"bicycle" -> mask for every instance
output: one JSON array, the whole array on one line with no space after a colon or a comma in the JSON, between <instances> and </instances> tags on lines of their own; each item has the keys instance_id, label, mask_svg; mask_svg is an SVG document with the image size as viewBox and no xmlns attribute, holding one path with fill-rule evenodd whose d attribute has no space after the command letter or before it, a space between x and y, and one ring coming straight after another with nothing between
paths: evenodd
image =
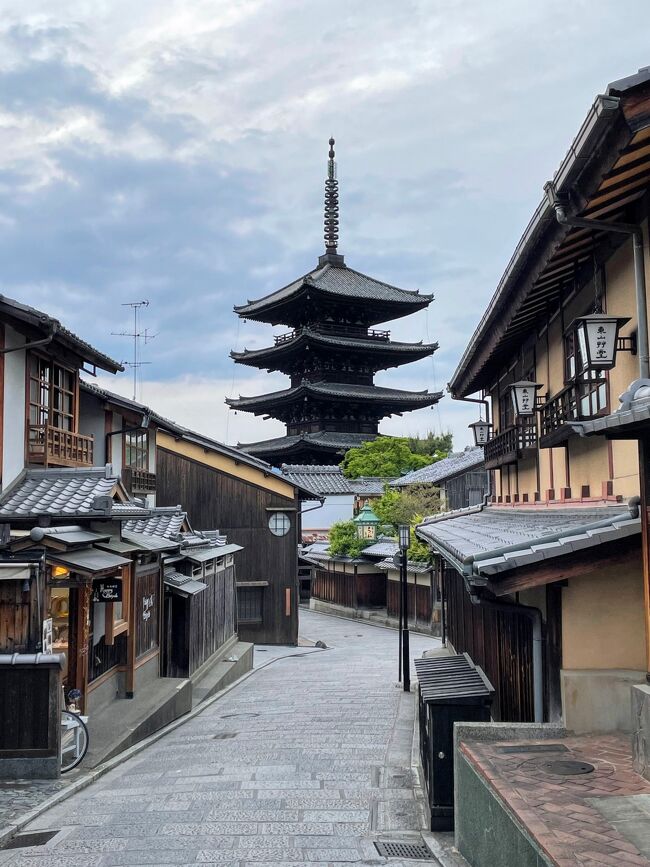
<instances>
[{"instance_id":1,"label":"bicycle","mask_svg":"<svg viewBox=\"0 0 650 867\"><path fill-rule=\"evenodd\" d=\"M60 751L61 773L65 773L78 766L85 756L89 745L89 735L86 722L80 714L66 708L61 711L61 738ZM75 701L81 696L76 694L79 690L72 690L68 696L71 702Z\"/></svg>"}]
</instances>

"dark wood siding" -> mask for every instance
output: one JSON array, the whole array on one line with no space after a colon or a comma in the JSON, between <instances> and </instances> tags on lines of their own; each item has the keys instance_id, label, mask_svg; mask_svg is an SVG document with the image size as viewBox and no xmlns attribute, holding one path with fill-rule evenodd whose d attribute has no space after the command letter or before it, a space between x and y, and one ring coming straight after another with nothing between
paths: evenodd
<instances>
[{"instance_id":1,"label":"dark wood siding","mask_svg":"<svg viewBox=\"0 0 650 867\"><path fill-rule=\"evenodd\" d=\"M488 476L486 470L474 470L445 481L444 486L446 503L445 507L450 510L456 510L481 503L488 490Z\"/></svg>"},{"instance_id":2,"label":"dark wood siding","mask_svg":"<svg viewBox=\"0 0 650 867\"><path fill-rule=\"evenodd\" d=\"M34 578L30 583L30 592L22 592L22 580L0 580L0 653L32 652L36 649L36 645L40 640L40 624L38 620L37 587L38 582Z\"/></svg>"},{"instance_id":3,"label":"dark wood siding","mask_svg":"<svg viewBox=\"0 0 650 867\"><path fill-rule=\"evenodd\" d=\"M387 580L384 572L379 572L375 574L354 574L352 566L346 573L332 570L316 569L312 589L312 596L316 599L346 607L355 608L381 608L386 606L386 586Z\"/></svg>"},{"instance_id":4,"label":"dark wood siding","mask_svg":"<svg viewBox=\"0 0 650 867\"><path fill-rule=\"evenodd\" d=\"M261 624L241 624L238 630L241 640L272 644L296 644L298 632L297 549L300 536L299 500L284 497L165 449L157 447L157 504L163 506L181 504L187 509L190 521L196 529L217 529L227 535L229 542L243 546L244 550L236 554L237 582L268 581L264 594L264 618ZM291 529L284 537L274 536L267 527L272 509L286 509L291 521ZM289 590L289 615L285 612Z\"/></svg>"},{"instance_id":5,"label":"dark wood siding","mask_svg":"<svg viewBox=\"0 0 650 867\"><path fill-rule=\"evenodd\" d=\"M191 597L191 624L189 638L189 675L195 671L230 638L236 633L235 604L235 569L231 566L224 570L200 579L207 584L207 589Z\"/></svg>"},{"instance_id":6,"label":"dark wood siding","mask_svg":"<svg viewBox=\"0 0 650 867\"><path fill-rule=\"evenodd\" d=\"M534 721L533 708L532 630L531 620L520 614L497 611L472 603L461 576L452 568L444 568L444 595L445 599L447 632L449 640L457 652L467 652L475 663L483 669L496 690L492 711L494 719L506 722L530 722Z\"/></svg>"},{"instance_id":7,"label":"dark wood siding","mask_svg":"<svg viewBox=\"0 0 650 867\"><path fill-rule=\"evenodd\" d=\"M0 727L0 756L27 755L56 755L58 728L60 724L60 673L58 666L2 665L0 669L0 707L5 709Z\"/></svg>"},{"instance_id":8,"label":"dark wood siding","mask_svg":"<svg viewBox=\"0 0 650 867\"><path fill-rule=\"evenodd\" d=\"M409 621L424 625L430 626L432 622L432 604L430 587L420 585L408 584L407 590L408 596L408 615ZM399 614L400 600L400 581L387 580L387 612L389 616L397 618Z\"/></svg>"}]
</instances>

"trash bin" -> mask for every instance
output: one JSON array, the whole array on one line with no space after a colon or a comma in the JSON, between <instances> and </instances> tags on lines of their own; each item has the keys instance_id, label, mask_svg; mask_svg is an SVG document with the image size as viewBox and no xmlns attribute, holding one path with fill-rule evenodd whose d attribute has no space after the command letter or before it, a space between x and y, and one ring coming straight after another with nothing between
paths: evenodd
<instances>
[{"instance_id":1,"label":"trash bin","mask_svg":"<svg viewBox=\"0 0 650 867\"><path fill-rule=\"evenodd\" d=\"M455 722L489 722L494 690L481 668L475 665L467 653L452 656L418 659L414 661L418 680L419 710L420 754L430 813L430 830L453 830L454 824L453 806L454 784L453 726Z\"/></svg>"}]
</instances>

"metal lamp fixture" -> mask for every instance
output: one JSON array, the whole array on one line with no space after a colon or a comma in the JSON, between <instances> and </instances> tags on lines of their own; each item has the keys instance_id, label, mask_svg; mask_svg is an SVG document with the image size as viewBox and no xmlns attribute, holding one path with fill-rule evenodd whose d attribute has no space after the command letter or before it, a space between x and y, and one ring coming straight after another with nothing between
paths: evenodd
<instances>
[{"instance_id":1,"label":"metal lamp fixture","mask_svg":"<svg viewBox=\"0 0 650 867\"><path fill-rule=\"evenodd\" d=\"M475 445L480 446L488 442L491 438L492 425L488 422L479 419L479 420L467 426L472 429Z\"/></svg>"},{"instance_id":2,"label":"metal lamp fixture","mask_svg":"<svg viewBox=\"0 0 650 867\"><path fill-rule=\"evenodd\" d=\"M576 318L573 322L571 327L575 329L577 337L583 372L590 369L601 370L607 370L615 367L619 338L619 331L622 326L630 321L630 317L619 317L603 313L595 313Z\"/></svg>"},{"instance_id":3,"label":"metal lamp fixture","mask_svg":"<svg viewBox=\"0 0 650 867\"><path fill-rule=\"evenodd\" d=\"M510 386L512 399L515 415L518 417L533 416L536 408L536 392L542 388L542 384L531 381L522 380L512 383Z\"/></svg>"},{"instance_id":4,"label":"metal lamp fixture","mask_svg":"<svg viewBox=\"0 0 650 867\"><path fill-rule=\"evenodd\" d=\"M410 525L401 524L398 529L399 533L399 546L402 551L406 551L410 546Z\"/></svg>"}]
</instances>

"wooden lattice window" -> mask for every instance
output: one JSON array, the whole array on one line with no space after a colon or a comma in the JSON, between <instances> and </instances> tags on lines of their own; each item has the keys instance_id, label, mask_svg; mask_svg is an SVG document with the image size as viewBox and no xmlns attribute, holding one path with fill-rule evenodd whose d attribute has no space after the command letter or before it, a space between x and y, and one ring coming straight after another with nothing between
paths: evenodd
<instances>
[{"instance_id":1,"label":"wooden lattice window","mask_svg":"<svg viewBox=\"0 0 650 867\"><path fill-rule=\"evenodd\" d=\"M263 619L263 587L237 587L237 603L238 621L241 623L261 623Z\"/></svg>"},{"instance_id":2,"label":"wooden lattice window","mask_svg":"<svg viewBox=\"0 0 650 867\"><path fill-rule=\"evenodd\" d=\"M31 355L29 363L29 416L30 428L38 428L47 425L58 429L72 432L76 431L76 398L77 372L61 366L38 355Z\"/></svg>"},{"instance_id":3,"label":"wooden lattice window","mask_svg":"<svg viewBox=\"0 0 650 867\"><path fill-rule=\"evenodd\" d=\"M125 466L137 469L148 470L149 464L149 444L147 431L130 431L125 433Z\"/></svg>"}]
</instances>

